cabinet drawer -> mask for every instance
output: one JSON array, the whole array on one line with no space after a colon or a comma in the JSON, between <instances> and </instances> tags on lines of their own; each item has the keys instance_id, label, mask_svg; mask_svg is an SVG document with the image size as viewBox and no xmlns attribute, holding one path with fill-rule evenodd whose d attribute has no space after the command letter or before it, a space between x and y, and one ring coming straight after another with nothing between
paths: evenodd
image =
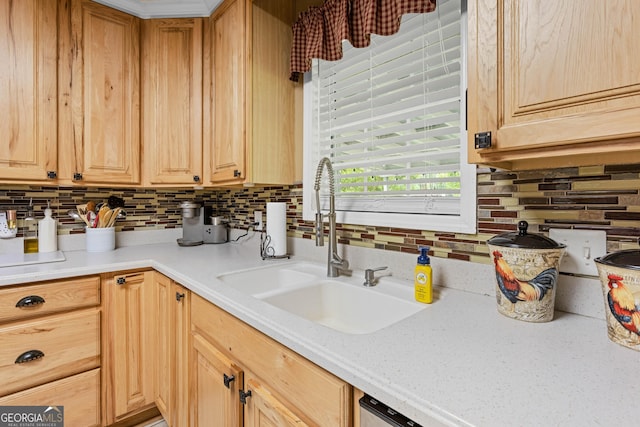
<instances>
[{"instance_id":1,"label":"cabinet drawer","mask_svg":"<svg viewBox=\"0 0 640 427\"><path fill-rule=\"evenodd\" d=\"M100 365L100 312L97 308L55 315L23 322L8 324L0 328L0 396L1 396L94 368ZM23 363L18 363L21 357Z\"/></svg>"},{"instance_id":2,"label":"cabinet drawer","mask_svg":"<svg viewBox=\"0 0 640 427\"><path fill-rule=\"evenodd\" d=\"M97 306L100 302L100 276L87 276L73 279L47 282L41 282L37 284L6 287L0 288L0 323L78 308Z\"/></svg>"},{"instance_id":3,"label":"cabinet drawer","mask_svg":"<svg viewBox=\"0 0 640 427\"><path fill-rule=\"evenodd\" d=\"M35 406L64 406L64 417L65 425L79 427L100 426L100 370L99 368L46 384L0 398L0 406L20 406L24 405Z\"/></svg>"}]
</instances>

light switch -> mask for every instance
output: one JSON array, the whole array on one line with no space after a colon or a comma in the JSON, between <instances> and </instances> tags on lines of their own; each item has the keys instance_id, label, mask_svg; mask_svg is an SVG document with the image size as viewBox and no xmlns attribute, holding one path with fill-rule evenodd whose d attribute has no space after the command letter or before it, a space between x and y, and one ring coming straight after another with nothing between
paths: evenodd
<instances>
[{"instance_id":1,"label":"light switch","mask_svg":"<svg viewBox=\"0 0 640 427\"><path fill-rule=\"evenodd\" d=\"M549 229L549 237L559 243L567 245L566 252L560 264L560 272L575 274L597 276L598 274L594 259L606 254L606 231L590 230L560 229Z\"/></svg>"}]
</instances>

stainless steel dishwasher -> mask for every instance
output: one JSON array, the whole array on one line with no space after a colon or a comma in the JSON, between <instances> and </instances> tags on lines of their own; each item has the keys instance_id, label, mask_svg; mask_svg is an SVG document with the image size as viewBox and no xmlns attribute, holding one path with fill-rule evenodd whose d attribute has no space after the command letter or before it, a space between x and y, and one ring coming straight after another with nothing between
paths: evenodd
<instances>
[{"instance_id":1,"label":"stainless steel dishwasher","mask_svg":"<svg viewBox=\"0 0 640 427\"><path fill-rule=\"evenodd\" d=\"M359 401L361 409L360 416L360 427L385 427L389 426L398 427L422 427L421 425L409 419L381 402L370 396L365 394Z\"/></svg>"}]
</instances>

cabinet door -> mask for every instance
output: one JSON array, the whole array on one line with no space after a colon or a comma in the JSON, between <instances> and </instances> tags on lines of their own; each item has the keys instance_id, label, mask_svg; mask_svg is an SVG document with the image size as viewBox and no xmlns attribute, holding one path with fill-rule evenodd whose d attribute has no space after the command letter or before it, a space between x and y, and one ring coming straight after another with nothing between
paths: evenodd
<instances>
[{"instance_id":1,"label":"cabinet door","mask_svg":"<svg viewBox=\"0 0 640 427\"><path fill-rule=\"evenodd\" d=\"M0 6L0 24L4 30L0 34L0 100L0 139L0 180L48 180L47 172L57 172L57 54L57 1L47 0L22 0L20 1L1 1Z\"/></svg>"},{"instance_id":2,"label":"cabinet door","mask_svg":"<svg viewBox=\"0 0 640 427\"><path fill-rule=\"evenodd\" d=\"M106 424L111 424L138 410L154 404L153 381L153 360L157 355L152 351L153 347L152 338L150 332L152 323L150 319L157 317L151 310L149 290L153 271L114 275L105 280L104 290L105 336L110 338L104 342L107 360L103 360L106 372Z\"/></svg>"},{"instance_id":3,"label":"cabinet door","mask_svg":"<svg viewBox=\"0 0 640 427\"><path fill-rule=\"evenodd\" d=\"M290 0L253 0L251 6L252 35L251 48L251 122L248 128L249 137L248 166L247 179L254 183L288 185L292 184L296 179L296 163L302 164L302 137L298 139L297 148L294 127L303 122L296 123L294 101L294 92L296 85L288 79L292 38L291 28L295 20L294 3Z\"/></svg>"},{"instance_id":4,"label":"cabinet door","mask_svg":"<svg viewBox=\"0 0 640 427\"><path fill-rule=\"evenodd\" d=\"M205 110L205 174L208 183L233 182L242 182L246 174L246 135L247 119L246 86L247 42L251 39L251 35L245 24L246 7L245 0L226 0L208 20L205 30L204 78L207 95L204 102Z\"/></svg>"},{"instance_id":5,"label":"cabinet door","mask_svg":"<svg viewBox=\"0 0 640 427\"><path fill-rule=\"evenodd\" d=\"M146 184L200 184L202 172L202 17L188 19L167 19L147 20L143 22L142 43L142 73L144 77L142 84L144 167Z\"/></svg>"},{"instance_id":6,"label":"cabinet door","mask_svg":"<svg viewBox=\"0 0 640 427\"><path fill-rule=\"evenodd\" d=\"M153 306L152 311L155 315L155 321L151 327L156 337L152 347L155 354L154 360L156 364L154 369L155 387L155 403L165 420L172 420L174 406L172 402L175 379L174 365L175 335L173 327L173 305L171 300L172 284L170 279L160 273L154 272L153 277Z\"/></svg>"},{"instance_id":7,"label":"cabinet door","mask_svg":"<svg viewBox=\"0 0 640 427\"><path fill-rule=\"evenodd\" d=\"M172 282L172 290L171 295L174 306L175 320L174 328L175 338L175 370L176 378L175 393L174 427L189 426L189 376L190 372L189 359L189 353L191 346L190 323L190 292L179 284Z\"/></svg>"},{"instance_id":8,"label":"cabinet door","mask_svg":"<svg viewBox=\"0 0 640 427\"><path fill-rule=\"evenodd\" d=\"M595 0L586 0L577 5L571 2L474 0L469 2L469 118L470 162L490 163L515 169L609 163L628 163L630 152L640 152L640 57L629 53L640 51L640 1L623 0L612 3ZM491 148L475 149L474 133L491 130Z\"/></svg>"},{"instance_id":9,"label":"cabinet door","mask_svg":"<svg viewBox=\"0 0 640 427\"><path fill-rule=\"evenodd\" d=\"M153 371L155 379L155 403L168 425L178 427L188 425L188 384L189 324L189 291L160 273L153 272L153 308L151 312L153 323L151 329L155 335L152 347L156 365Z\"/></svg>"},{"instance_id":10,"label":"cabinet door","mask_svg":"<svg viewBox=\"0 0 640 427\"><path fill-rule=\"evenodd\" d=\"M70 35L63 31L67 36L61 49L61 62L70 61L71 70L62 69L61 74L68 77L62 81L69 86L60 89L70 93L70 108L61 109L66 126L61 130L61 140L65 145L62 162L65 166L65 175L79 183L105 183L136 184L140 182L140 96L139 19L88 0L72 0L70 12Z\"/></svg>"},{"instance_id":11,"label":"cabinet door","mask_svg":"<svg viewBox=\"0 0 640 427\"><path fill-rule=\"evenodd\" d=\"M242 408L239 397L239 391L243 385L243 371L228 358L198 333L194 333L192 337L192 355L191 394L190 398L191 406L191 425L197 427L215 426L226 427L241 427L243 423Z\"/></svg>"},{"instance_id":12,"label":"cabinet door","mask_svg":"<svg viewBox=\"0 0 640 427\"><path fill-rule=\"evenodd\" d=\"M246 392L250 392L250 396L246 398L245 411L245 427L268 427L272 426L287 427L303 427L309 425L296 415L282 402L275 396L258 380L247 376L246 387Z\"/></svg>"}]
</instances>

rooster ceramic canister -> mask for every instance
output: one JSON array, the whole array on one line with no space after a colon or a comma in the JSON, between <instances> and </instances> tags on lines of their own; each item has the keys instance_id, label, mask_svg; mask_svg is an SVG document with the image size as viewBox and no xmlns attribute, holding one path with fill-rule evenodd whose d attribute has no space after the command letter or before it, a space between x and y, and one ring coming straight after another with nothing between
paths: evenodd
<instances>
[{"instance_id":1,"label":"rooster ceramic canister","mask_svg":"<svg viewBox=\"0 0 640 427\"><path fill-rule=\"evenodd\" d=\"M631 249L612 253L595 260L602 286L605 305L605 313L607 324L608 335L611 341L640 352L640 250Z\"/></svg>"},{"instance_id":2,"label":"rooster ceramic canister","mask_svg":"<svg viewBox=\"0 0 640 427\"><path fill-rule=\"evenodd\" d=\"M527 233L528 223L525 221L519 221L517 232L500 234L487 241L490 253L495 268L497 309L503 315L516 319L529 322L547 322L553 320L556 289L559 272L559 265L566 247L543 235Z\"/></svg>"}]
</instances>

